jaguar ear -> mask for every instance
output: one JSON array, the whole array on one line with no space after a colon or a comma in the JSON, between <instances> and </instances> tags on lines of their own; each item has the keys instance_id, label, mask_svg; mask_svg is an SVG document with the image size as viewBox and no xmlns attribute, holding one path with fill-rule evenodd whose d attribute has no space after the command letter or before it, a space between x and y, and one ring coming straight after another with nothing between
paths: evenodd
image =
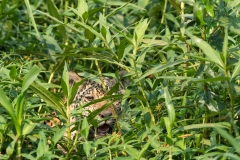
<instances>
[{"instance_id":1,"label":"jaguar ear","mask_svg":"<svg viewBox=\"0 0 240 160\"><path fill-rule=\"evenodd\" d=\"M81 76L80 78L78 74L72 71L70 71L68 72L69 76L69 84L72 85L82 80Z\"/></svg>"}]
</instances>

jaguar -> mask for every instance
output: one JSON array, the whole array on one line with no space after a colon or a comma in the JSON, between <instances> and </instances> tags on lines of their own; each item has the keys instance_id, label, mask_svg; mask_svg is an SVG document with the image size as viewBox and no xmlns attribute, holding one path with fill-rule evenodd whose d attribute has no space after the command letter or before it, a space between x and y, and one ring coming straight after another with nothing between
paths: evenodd
<instances>
[{"instance_id":1,"label":"jaguar","mask_svg":"<svg viewBox=\"0 0 240 160\"><path fill-rule=\"evenodd\" d=\"M102 83L89 79L85 81L79 86L75 96L73 100L73 102L70 106L70 110L72 111L94 100L96 100L104 97L108 91L110 91L113 86L115 86L118 81L116 78L102 77L101 81ZM107 108L102 111L97 115L98 125L96 132L95 131L95 130L92 126L89 131L89 139L91 139L95 137L98 138L106 135L111 133L116 122L116 116L118 116L121 112L121 101L115 101L111 106ZM109 100L104 100L90 105L84 108L82 108L82 116L85 117L89 116L90 113L104 106L108 101ZM78 74L72 71L68 71L69 77L69 85L72 86L76 83L81 81L82 79ZM117 94L123 94L125 90L124 90L127 86L129 84L129 80L128 79L121 82L121 85L119 85L119 91L118 89ZM56 116L55 111L54 114L54 118L46 123L51 127L55 125L60 123ZM80 117L76 116L73 116L70 118L70 122L73 123L79 120ZM123 71L119 71L119 77L123 77L127 72L125 70ZM77 131L76 130L72 132L71 133L71 140L75 136Z\"/></svg>"}]
</instances>

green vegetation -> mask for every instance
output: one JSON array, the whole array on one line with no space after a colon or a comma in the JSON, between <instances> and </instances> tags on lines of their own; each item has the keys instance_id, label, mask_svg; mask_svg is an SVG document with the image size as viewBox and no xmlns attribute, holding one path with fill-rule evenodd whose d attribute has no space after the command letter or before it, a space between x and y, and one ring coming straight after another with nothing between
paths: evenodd
<instances>
[{"instance_id":1,"label":"green vegetation","mask_svg":"<svg viewBox=\"0 0 240 160\"><path fill-rule=\"evenodd\" d=\"M229 159L233 160L240 159L239 118L240 105L239 100L240 96L240 36L240 0L206 0L133 0L128 2L124 0L109 1L105 0L54 0L0 0L0 14L0 151L0 159L93 159L113 159L117 160L128 159L182 159L186 160L193 159L201 160L209 159L222 160ZM70 114L81 115L81 109L70 113L69 108L79 83L71 89L68 84L67 70L73 70L85 78L100 76L106 76L119 77L117 72L123 68L129 72L125 78L129 78L131 82L123 95L109 95L104 99L109 99L109 105L115 100L122 99L122 114L118 119L118 125L112 135L88 141L88 130L91 125L96 126L96 111L88 117L80 120L72 130L68 129L70 125ZM52 128L48 127L43 123L48 117L52 111L56 111L63 124ZM77 137L73 140L67 140L62 137L66 130L70 132L78 129ZM59 147L63 148L67 153L63 155ZM117 87L109 92L117 91Z\"/></svg>"}]
</instances>

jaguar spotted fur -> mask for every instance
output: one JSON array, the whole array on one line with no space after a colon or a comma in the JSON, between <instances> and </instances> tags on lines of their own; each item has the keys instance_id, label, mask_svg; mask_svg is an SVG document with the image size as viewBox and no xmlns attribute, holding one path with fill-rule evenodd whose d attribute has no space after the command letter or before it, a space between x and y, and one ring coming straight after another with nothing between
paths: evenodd
<instances>
[{"instance_id":1,"label":"jaguar spotted fur","mask_svg":"<svg viewBox=\"0 0 240 160\"><path fill-rule=\"evenodd\" d=\"M70 106L70 110L72 111L77 108L92 101L98 99L103 98L106 94L118 81L116 78L103 77L103 80L102 78L104 84L99 83L90 79L82 83L79 87L75 97L72 104ZM119 115L121 112L121 101L117 101L113 103L113 105L105 109L97 115L98 125L97 131L95 134L94 127L90 128L90 132L89 136L91 140L94 137L101 137L111 132L115 124L116 120L113 116L113 114ZM82 109L82 116L86 116L86 117L92 112L100 108L106 104L109 101L106 100L99 102L90 105ZM70 71L69 72L69 82L70 86L72 86L76 83L82 80L82 79L77 73ZM128 84L129 82L127 80L122 82L122 85L119 85L119 90L117 94L122 94L124 93L124 89ZM80 117L73 116L70 118L70 122L73 123L77 121ZM72 132L71 133L71 140L75 136L77 131L76 130ZM121 77L126 74L126 71L121 71L120 70L119 75ZM112 118L107 118L110 117Z\"/></svg>"}]
</instances>

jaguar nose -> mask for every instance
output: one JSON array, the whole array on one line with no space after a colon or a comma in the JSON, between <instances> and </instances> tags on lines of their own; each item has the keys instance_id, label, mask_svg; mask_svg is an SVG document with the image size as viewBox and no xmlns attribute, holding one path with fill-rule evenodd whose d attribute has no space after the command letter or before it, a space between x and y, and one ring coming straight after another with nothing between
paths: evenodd
<instances>
[{"instance_id":1,"label":"jaguar nose","mask_svg":"<svg viewBox=\"0 0 240 160\"><path fill-rule=\"evenodd\" d=\"M112 111L110 110L106 110L102 111L99 115L101 118L105 118L111 116L112 115Z\"/></svg>"}]
</instances>

